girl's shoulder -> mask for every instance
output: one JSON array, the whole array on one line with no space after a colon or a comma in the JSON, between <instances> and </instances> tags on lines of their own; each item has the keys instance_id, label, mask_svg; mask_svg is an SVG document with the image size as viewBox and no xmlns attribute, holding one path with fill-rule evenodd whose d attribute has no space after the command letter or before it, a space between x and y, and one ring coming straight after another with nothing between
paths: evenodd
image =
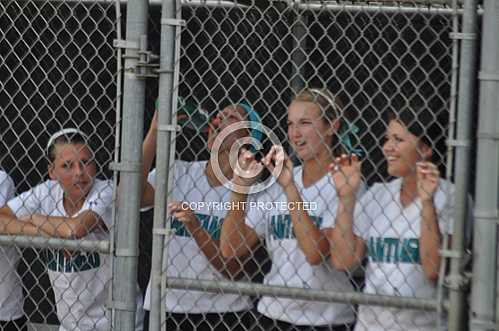
<instances>
[{"instance_id":1,"label":"girl's shoulder","mask_svg":"<svg viewBox=\"0 0 499 331\"><path fill-rule=\"evenodd\" d=\"M446 193L453 192L451 193L455 192L455 184L447 179L441 178L440 177L439 182L438 192Z\"/></svg>"},{"instance_id":2,"label":"girl's shoulder","mask_svg":"<svg viewBox=\"0 0 499 331\"><path fill-rule=\"evenodd\" d=\"M0 169L0 207L4 205L8 200L12 199L15 195L16 190L14 182L10 176L5 172Z\"/></svg>"},{"instance_id":3,"label":"girl's shoulder","mask_svg":"<svg viewBox=\"0 0 499 331\"><path fill-rule=\"evenodd\" d=\"M434 200L437 205L437 208L448 201L452 203L453 204L454 203L456 188L454 184L450 181L446 179L440 178L439 181L439 185L437 190L435 194L434 195Z\"/></svg>"},{"instance_id":4,"label":"girl's shoulder","mask_svg":"<svg viewBox=\"0 0 499 331\"><path fill-rule=\"evenodd\" d=\"M114 184L112 180L104 179L100 179L96 178L93 183L92 190L113 190L114 186Z\"/></svg>"},{"instance_id":5,"label":"girl's shoulder","mask_svg":"<svg viewBox=\"0 0 499 331\"><path fill-rule=\"evenodd\" d=\"M198 177L203 174L206 167L207 161L193 161L175 160L173 164L174 178L180 179L188 175Z\"/></svg>"},{"instance_id":6,"label":"girl's shoulder","mask_svg":"<svg viewBox=\"0 0 499 331\"><path fill-rule=\"evenodd\" d=\"M191 174L196 175L199 177L204 176L206 167L208 161L194 161L190 162L184 161L180 161L178 166L179 170L179 171L183 171L184 174L187 173Z\"/></svg>"},{"instance_id":7,"label":"girl's shoulder","mask_svg":"<svg viewBox=\"0 0 499 331\"><path fill-rule=\"evenodd\" d=\"M40 183L31 189L37 192L43 192L48 191L48 192L56 190L63 190L58 181L49 179Z\"/></svg>"},{"instance_id":8,"label":"girl's shoulder","mask_svg":"<svg viewBox=\"0 0 499 331\"><path fill-rule=\"evenodd\" d=\"M0 185L3 186L5 185L10 186L14 186L14 182L10 176L6 172L1 169L0 170Z\"/></svg>"},{"instance_id":9,"label":"girl's shoulder","mask_svg":"<svg viewBox=\"0 0 499 331\"><path fill-rule=\"evenodd\" d=\"M61 197L63 193L63 189L56 180L46 180L30 188L22 193L16 198L23 199L33 199L41 201L56 201L53 199L47 199L47 197L52 197L56 198Z\"/></svg>"}]
</instances>

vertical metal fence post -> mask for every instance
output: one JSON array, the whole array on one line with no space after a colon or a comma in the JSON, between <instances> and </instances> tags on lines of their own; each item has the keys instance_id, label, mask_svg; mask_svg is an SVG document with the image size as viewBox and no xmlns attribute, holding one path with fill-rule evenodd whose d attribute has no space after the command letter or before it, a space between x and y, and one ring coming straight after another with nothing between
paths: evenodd
<instances>
[{"instance_id":1,"label":"vertical metal fence post","mask_svg":"<svg viewBox=\"0 0 499 331\"><path fill-rule=\"evenodd\" d=\"M121 173L118 203L118 218L115 227L115 256L113 266L113 272L114 280L112 286L113 329L123 331L135 329L136 293L138 252L139 212L141 197L141 168L142 152L141 145L143 137L143 118L145 99L145 80L138 77L137 66L140 60L140 47L144 48L144 37L147 33L148 1L142 0L127 1L126 40L125 44L118 46L126 49L124 65L124 77L121 152L121 163L115 165Z\"/></svg>"},{"instance_id":2,"label":"vertical metal fence post","mask_svg":"<svg viewBox=\"0 0 499 331\"><path fill-rule=\"evenodd\" d=\"M461 36L461 52L458 102L457 140L453 142L456 148L455 180L456 188L456 213L452 243L452 249L455 253L451 259L451 270L448 279L450 295L449 330L463 330L464 305L465 297L464 287L465 281L462 264L465 245L465 226L468 213L468 194L471 180L469 171L471 163L470 151L473 104L475 92L476 62L476 23L477 9L475 0L467 0L465 4L465 11L463 15L463 32Z\"/></svg>"},{"instance_id":3,"label":"vertical metal fence post","mask_svg":"<svg viewBox=\"0 0 499 331\"><path fill-rule=\"evenodd\" d=\"M457 106L459 70L459 48L460 44L458 38L453 38L452 45L451 89L449 107L449 130L448 135L449 139L454 139L455 135L455 130ZM443 259L440 268L438 281L437 298L438 302L441 303L444 297L444 284L448 263L448 259ZM452 177L454 157L454 147L449 144L447 147L447 160L446 173L445 177L449 179ZM459 27L460 15L458 15L458 0L453 0L452 3L453 12L452 23L452 33L455 34L460 32ZM443 234L442 247L447 248L449 244L449 234ZM438 313L442 314L442 305L439 305ZM440 325L438 325L438 329L440 329Z\"/></svg>"},{"instance_id":4,"label":"vertical metal fence post","mask_svg":"<svg viewBox=\"0 0 499 331\"><path fill-rule=\"evenodd\" d=\"M498 218L497 209L499 199L498 190L499 153L497 136L499 132L498 100L499 90L499 45L498 41L499 29L499 1L484 1L484 12L482 20L481 65L479 76L480 82L480 90L477 167L476 190L473 275L470 330L497 330L493 319L498 320L499 316L494 308L497 292L493 290L496 285L497 225Z\"/></svg>"},{"instance_id":5,"label":"vertical metal fence post","mask_svg":"<svg viewBox=\"0 0 499 331\"><path fill-rule=\"evenodd\" d=\"M292 69L292 76L291 85L295 93L298 93L304 86L305 77L304 73L306 60L306 42L308 19L308 14L304 12L301 12L297 4L295 8L296 12L293 19L292 34L294 38L293 49L291 57L293 66Z\"/></svg>"},{"instance_id":6,"label":"vertical metal fence post","mask_svg":"<svg viewBox=\"0 0 499 331\"><path fill-rule=\"evenodd\" d=\"M159 89L159 112L158 117L156 171L155 209L154 214L151 279L151 295L150 330L160 330L164 316L162 299L163 291L162 281L166 276L166 270L162 270L163 265L167 266L167 261L163 261L163 256L167 257L168 242L170 234L170 223L165 221L167 196L172 182L175 151L175 136L176 120L175 113L177 104L178 62L180 46L180 26L182 21L177 17L180 13L180 4L175 0L162 0L162 6L161 19Z\"/></svg>"}]
</instances>

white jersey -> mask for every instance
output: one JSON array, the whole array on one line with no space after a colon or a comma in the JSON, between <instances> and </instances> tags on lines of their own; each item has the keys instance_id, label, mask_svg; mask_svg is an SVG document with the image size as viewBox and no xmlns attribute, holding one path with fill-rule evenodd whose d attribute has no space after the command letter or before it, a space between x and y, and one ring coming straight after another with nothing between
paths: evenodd
<instances>
[{"instance_id":1,"label":"white jersey","mask_svg":"<svg viewBox=\"0 0 499 331\"><path fill-rule=\"evenodd\" d=\"M46 256L46 261L49 277L53 287L58 318L61 324L59 331L88 330L109 330L110 326L109 314L106 305L108 298L108 287L111 276L111 266L109 256L94 252L68 252L64 250L48 249ZM112 227L112 182L96 179L79 212L74 215L67 215L63 203L63 189L57 181L50 180L40 184L9 201L8 205L18 218L26 215L37 214L65 217L74 217L85 211L90 210L99 215L108 229ZM108 231L98 226L82 239L91 240L109 240ZM137 329L142 330L140 325L143 315L142 310L137 311ZM139 296L137 302L139 306L143 303Z\"/></svg>"},{"instance_id":2,"label":"white jersey","mask_svg":"<svg viewBox=\"0 0 499 331\"><path fill-rule=\"evenodd\" d=\"M268 285L301 288L307 288L343 292L353 292L353 287L346 274L333 268L327 259L321 264L315 267L309 264L294 235L289 209L300 208L306 209L319 229L332 228L335 224L336 211L338 203L334 182L328 174L309 187L304 187L302 180L302 166L294 168L294 180L304 203L301 207L288 204L287 198L281 186L276 183L266 190L250 197L247 204L248 212L246 218L246 224L254 229L258 235L265 238L268 251L272 260L272 266L270 272L265 276L264 284ZM316 302L267 296L263 296L258 303L258 311L269 318L280 320L297 325L308 325L321 326L335 324L352 323L355 319L353 306L346 304Z\"/></svg>"},{"instance_id":3,"label":"white jersey","mask_svg":"<svg viewBox=\"0 0 499 331\"><path fill-rule=\"evenodd\" d=\"M226 204L230 202L230 191L223 186L213 187L209 184L205 173L206 161L196 162L175 161L174 182L172 189L172 196L174 201L187 202L201 223L204 230L208 232L214 240L219 240L222 223L227 210ZM168 263L166 268L168 277L176 277L207 280L226 280L224 276L214 268L199 247L195 240L184 226L182 222L176 219L171 219L170 227L175 230L175 234L171 236L168 248L168 256L163 256ZM182 313L217 313L242 311L251 309L252 305L249 297L240 295L211 293L189 290L168 289L164 300L167 312ZM151 282L149 282L145 297L145 309L150 311ZM148 176L149 183L154 187L156 173L154 169Z\"/></svg>"},{"instance_id":4,"label":"white jersey","mask_svg":"<svg viewBox=\"0 0 499 331\"><path fill-rule=\"evenodd\" d=\"M21 281L16 269L20 258L20 253L16 247L8 246L0 246L0 321L6 321L18 319L23 316L23 304L24 302ZM3 207L15 194L15 187L11 178L4 172L0 170L0 207Z\"/></svg>"},{"instance_id":5,"label":"white jersey","mask_svg":"<svg viewBox=\"0 0 499 331\"><path fill-rule=\"evenodd\" d=\"M355 212L354 232L365 241L367 247L368 259L364 292L371 294L420 298L436 298L436 284L427 280L422 267L419 250L419 243L422 205L419 199L404 208L400 202L400 192L402 179L398 178L386 184L380 183L373 185L357 204ZM413 310L360 305L358 319L355 330L386 331L386 330L423 331L437 330L438 313ZM452 233L454 202L454 185L447 181L440 179L438 189L434 196L434 202L437 212L439 226L441 233Z\"/></svg>"}]
</instances>

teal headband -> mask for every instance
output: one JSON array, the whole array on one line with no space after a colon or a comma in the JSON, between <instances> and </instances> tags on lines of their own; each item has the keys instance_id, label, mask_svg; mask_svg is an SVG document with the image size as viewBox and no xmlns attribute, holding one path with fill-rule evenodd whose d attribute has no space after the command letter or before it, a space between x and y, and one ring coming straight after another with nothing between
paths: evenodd
<instances>
[{"instance_id":1,"label":"teal headband","mask_svg":"<svg viewBox=\"0 0 499 331\"><path fill-rule=\"evenodd\" d=\"M355 148L352 138L357 136L357 135L360 130L357 126L351 123L345 118L341 114L341 109L333 99L325 93L319 89L315 88L310 88L308 89L311 93L315 93L323 97L330 105L334 110L335 114L337 118L340 122L340 128L338 132L338 135L340 143L345 149L347 153L351 154L355 154L359 156L363 156L363 150L360 148Z\"/></svg>"},{"instance_id":2,"label":"teal headband","mask_svg":"<svg viewBox=\"0 0 499 331\"><path fill-rule=\"evenodd\" d=\"M346 150L349 154L355 154L360 157L363 156L363 150L360 148L356 148L353 146L352 137L356 137L360 129L355 125L343 119L338 134L338 136L341 144Z\"/></svg>"},{"instance_id":3,"label":"teal headband","mask_svg":"<svg viewBox=\"0 0 499 331\"><path fill-rule=\"evenodd\" d=\"M248 116L248 119L251 123L251 137L261 142L262 140L262 136L263 128L261 119L257 112L256 112L248 101L244 100L237 104L242 107L246 112Z\"/></svg>"}]
</instances>

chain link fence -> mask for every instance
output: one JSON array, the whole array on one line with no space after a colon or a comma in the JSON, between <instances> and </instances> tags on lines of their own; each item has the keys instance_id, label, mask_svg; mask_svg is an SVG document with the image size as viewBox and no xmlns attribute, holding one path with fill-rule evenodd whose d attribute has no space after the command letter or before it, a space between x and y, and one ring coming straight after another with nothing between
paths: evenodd
<instances>
[{"instance_id":1,"label":"chain link fence","mask_svg":"<svg viewBox=\"0 0 499 331\"><path fill-rule=\"evenodd\" d=\"M2 251L0 329L21 328L36 324L62 325L67 329L90 330L116 328L116 311L131 312L142 305L140 298L126 302L117 300L119 257L135 258L135 252L115 246L121 239L115 224L117 175L140 172L133 162L120 160L118 134L129 113L121 114L122 82L131 79L145 82L144 146L157 131L157 163L168 167L149 174L141 207L156 207L140 213L137 279L147 313L144 320L138 308L135 328L178 330L433 330L446 327L450 303L443 277L449 274L447 263L424 249L438 250L453 232L454 189L453 150L448 154L446 141L454 139L457 55L452 32L459 32L463 7L457 0L455 12L449 1L412 1L369 2L303 1L184 1L166 14L158 2L152 2L147 12L147 47L140 49L140 40L128 40L124 17L139 14L130 11L130 4L101 1L0 1L0 93L1 125L0 164L12 181L0 176L2 197ZM79 186L83 207L93 217L74 220L83 226L83 235L63 234L64 225L56 218L37 219L37 215L71 217L61 177L48 173L47 144L53 133L70 126L80 129L95 158L95 180L89 194ZM416 165L393 146L403 143L387 118L405 109L408 117L399 121L416 136L430 137L431 156L419 148L416 157L435 163L444 181L435 192L434 206L438 224L424 234L421 196L401 197L401 174L392 163L399 157L399 167L414 170ZM261 192L236 196L211 167L218 163L221 174L230 176L240 150L229 150L237 144L253 151L258 162L278 144L293 165L294 184L284 183L267 169L259 180ZM358 154L363 183L357 192L357 206L347 229L338 236L332 229L342 220L340 190L356 185L345 175L357 160L339 164L339 169L325 170L335 158L325 157L320 146L331 144L330 139L348 154ZM171 74L171 88L167 92L152 65L140 62L142 76L126 65L132 50L152 61L166 49L175 64L169 69L160 61L159 75ZM77 171L89 174L80 144L71 143ZM166 187L168 194L155 201L146 193ZM291 188L296 188L293 202L302 202L300 212L290 211ZM176 148L170 158L158 152L168 144ZM166 199L180 202L164 217ZM322 125L342 118L330 135ZM160 109L156 132L150 129L155 109ZM354 263L348 263L349 252L359 253ZM166 31L171 31L168 49L163 43ZM243 119L246 126L225 130ZM172 124L180 126L169 140ZM272 164L278 167L280 153L276 153ZM154 158L153 152L144 154L144 161ZM135 279L130 279L127 290L134 287ZM114 175L107 169L114 160ZM310 117L314 110L320 110L317 118Z\"/></svg>"},{"instance_id":2,"label":"chain link fence","mask_svg":"<svg viewBox=\"0 0 499 331\"><path fill-rule=\"evenodd\" d=\"M34 214L65 216L69 211L59 205L60 187L52 186L48 174L47 144L50 136L63 128L77 127L89 137L95 158L96 172L100 179L111 178L107 166L114 152L116 85L116 57L112 43L116 36L115 8L113 2L101 3L16 1L3 1L0 5L1 55L1 145L1 164L15 184L12 197L2 196L2 206L16 194L18 203L9 207L10 211L18 217ZM26 330L28 321L34 325L63 323L67 329L99 329L106 316L107 287L110 282L109 257L99 254L97 242L92 242L84 248L79 242L61 244L56 238L63 237L62 228L54 225L52 234L45 233L41 225L39 232L55 238L49 242L41 237L17 237L14 247L2 246L2 252L16 249L17 255L2 254L2 272L2 313L0 317L2 330ZM108 236L94 229L84 240L109 240ZM20 281L13 282L9 273L17 268ZM18 234L28 234L30 225L25 225ZM1 180L2 193L9 182ZM104 193L113 188L109 185L100 189ZM95 318L82 318L86 314L93 314ZM111 226L110 220L106 215L106 226ZM8 324L8 320L16 320L15 324Z\"/></svg>"},{"instance_id":3,"label":"chain link fence","mask_svg":"<svg viewBox=\"0 0 499 331\"><path fill-rule=\"evenodd\" d=\"M182 126L182 136L176 138L177 158L169 172L173 179L169 187L170 201L184 201L197 217L201 230L192 230L179 211L166 223L174 232L166 239L162 275L167 274L167 290L163 284L160 319L165 329L232 329L234 320L240 321L238 327L247 330L350 329L357 321L356 329L438 329L446 324L442 307L446 297L442 287L443 277L429 281L425 278L422 266L425 252L420 249L418 218L423 206L409 203L414 215L399 207L400 180L391 181L386 159L383 153L383 138L388 126L387 115L407 108L412 117L406 125L411 126L416 122L427 131L437 132L428 143L432 149L433 159L441 174L446 174L446 141L448 135L452 88L452 45L453 19L451 8L442 3L429 6L414 2L357 6L347 6L334 2L272 2L264 4L222 3L211 6L182 6L181 16L185 23L180 38L178 95L189 105L177 103L177 119ZM320 246L319 241L311 243L298 236L314 236L317 229L327 234L335 218L338 199L331 181L315 179L309 188L304 185L301 170L305 167L297 141L306 145L310 136L292 134L291 103L304 87L319 89L331 97L350 127L354 148L362 157L362 176L370 189L359 202L367 224L374 223L370 228L353 232L366 241L366 258L356 271L339 272L329 262L328 253L321 252L320 262L308 260L306 244ZM240 201L229 193L209 187L210 172L199 170L214 164L210 133L182 120L187 112L192 121L231 121L227 106L237 105L247 120L252 120L245 105L250 104L294 161L299 200L316 204L317 210L299 216L297 222L290 211L276 206L289 201L284 184L275 183L261 192ZM444 237L452 232L452 218L442 215L453 208L453 187L442 183L435 206L441 219L440 232ZM241 263L243 274L237 283L233 283L230 273L230 257ZM250 206L241 214L222 206L242 202ZM299 221L308 222L308 214L316 219L316 227L297 230ZM220 254L228 259L227 271L216 264ZM256 156L266 155L274 141L264 141L264 147ZM209 245L220 245L219 255L206 251ZM256 274L263 278L264 287L250 281ZM388 299L360 295L361 291L368 294L395 296ZM252 254L259 244L266 248L257 256ZM211 241L199 239L203 231L211 235ZM247 224L236 231L229 223ZM205 143L192 143L204 133ZM321 94L307 101L320 103ZM224 159L218 153L218 163L231 162ZM248 296L256 299L245 305ZM315 154L317 163L325 161ZM414 308L402 311L394 307ZM204 294L195 291L210 291Z\"/></svg>"}]
</instances>

